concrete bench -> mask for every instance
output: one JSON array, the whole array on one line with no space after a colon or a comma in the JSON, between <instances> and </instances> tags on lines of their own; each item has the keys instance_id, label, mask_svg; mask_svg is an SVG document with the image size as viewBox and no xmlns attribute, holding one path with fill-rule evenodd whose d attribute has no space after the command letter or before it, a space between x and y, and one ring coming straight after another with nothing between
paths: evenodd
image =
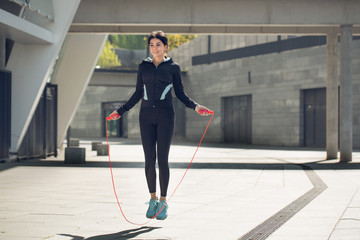
<instances>
[{"instance_id":1,"label":"concrete bench","mask_svg":"<svg viewBox=\"0 0 360 240\"><path fill-rule=\"evenodd\" d=\"M78 139L70 139L69 143L69 147L79 147L80 144L80 140Z\"/></svg>"},{"instance_id":2,"label":"concrete bench","mask_svg":"<svg viewBox=\"0 0 360 240\"><path fill-rule=\"evenodd\" d=\"M97 145L102 144L102 142L93 142L91 143L92 149L92 151L97 151Z\"/></svg>"},{"instance_id":3,"label":"concrete bench","mask_svg":"<svg viewBox=\"0 0 360 240\"><path fill-rule=\"evenodd\" d=\"M68 147L66 148L65 149L65 163L70 164L79 164L86 163L86 153L85 148L73 147Z\"/></svg>"},{"instance_id":4,"label":"concrete bench","mask_svg":"<svg viewBox=\"0 0 360 240\"><path fill-rule=\"evenodd\" d=\"M97 147L97 155L99 156L103 156L108 155L108 148L107 144L98 144Z\"/></svg>"}]
</instances>

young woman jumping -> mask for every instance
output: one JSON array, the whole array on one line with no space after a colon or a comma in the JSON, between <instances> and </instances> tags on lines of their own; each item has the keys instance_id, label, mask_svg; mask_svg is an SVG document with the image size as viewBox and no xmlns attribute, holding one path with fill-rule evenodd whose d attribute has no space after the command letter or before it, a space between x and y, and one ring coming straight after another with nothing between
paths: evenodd
<instances>
[{"instance_id":1,"label":"young woman jumping","mask_svg":"<svg viewBox=\"0 0 360 240\"><path fill-rule=\"evenodd\" d=\"M141 62L138 69L136 88L134 93L126 103L109 115L114 120L119 119L124 113L132 108L142 99L139 117L141 139L145 157L145 173L150 196L149 206L145 216L152 219L163 207L163 209L155 218L159 220L163 220L167 218L168 203L166 205L166 198L170 174L168 162L168 158L174 127L174 111L171 90L173 87L176 97L188 107L194 110L199 114L205 116L209 115L207 108L198 104L186 95L182 82L179 65L166 55L168 47L168 39L165 33L161 31L154 31L148 37L147 41L153 58L148 58ZM158 201L156 190L156 170L155 166L156 158L157 157L159 169L160 193L160 201Z\"/></svg>"}]
</instances>

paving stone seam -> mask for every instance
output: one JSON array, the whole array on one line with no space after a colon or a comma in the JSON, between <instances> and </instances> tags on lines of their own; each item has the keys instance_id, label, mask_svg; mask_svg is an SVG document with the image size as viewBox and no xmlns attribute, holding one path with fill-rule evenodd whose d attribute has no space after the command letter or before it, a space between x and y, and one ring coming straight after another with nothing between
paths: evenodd
<instances>
[{"instance_id":1,"label":"paving stone seam","mask_svg":"<svg viewBox=\"0 0 360 240\"><path fill-rule=\"evenodd\" d=\"M359 190L359 187L357 187L357 189L351 198L341 215L335 225L330 234L328 239L332 239L330 238L332 237L334 233L337 228L337 227L342 220L349 220L345 218L343 218L343 217L345 213L349 207L350 203L351 204ZM357 218L356 220L358 220Z\"/></svg>"},{"instance_id":2,"label":"paving stone seam","mask_svg":"<svg viewBox=\"0 0 360 240\"><path fill-rule=\"evenodd\" d=\"M313 188L295 200L275 214L251 230L240 238L238 240L262 240L268 237L308 204L323 192L327 187L327 186L321 179L313 170L311 167L305 165L299 164L295 164L302 167L313 186Z\"/></svg>"}]
</instances>

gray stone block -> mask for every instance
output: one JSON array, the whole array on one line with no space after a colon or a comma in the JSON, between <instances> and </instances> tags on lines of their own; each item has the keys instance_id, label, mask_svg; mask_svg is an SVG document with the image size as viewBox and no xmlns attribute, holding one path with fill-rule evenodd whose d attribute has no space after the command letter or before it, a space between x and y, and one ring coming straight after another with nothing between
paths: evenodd
<instances>
[{"instance_id":1,"label":"gray stone block","mask_svg":"<svg viewBox=\"0 0 360 240\"><path fill-rule=\"evenodd\" d=\"M91 143L92 147L92 151L97 151L97 145L102 144L102 142L93 142Z\"/></svg>"},{"instance_id":2,"label":"gray stone block","mask_svg":"<svg viewBox=\"0 0 360 240\"><path fill-rule=\"evenodd\" d=\"M69 144L70 147L78 147L80 142L79 139L70 139Z\"/></svg>"},{"instance_id":3,"label":"gray stone block","mask_svg":"<svg viewBox=\"0 0 360 240\"><path fill-rule=\"evenodd\" d=\"M97 155L99 156L103 156L108 155L108 148L107 144L98 144L97 147Z\"/></svg>"},{"instance_id":4,"label":"gray stone block","mask_svg":"<svg viewBox=\"0 0 360 240\"><path fill-rule=\"evenodd\" d=\"M66 148L65 149L65 163L72 164L77 164L86 163L86 153L85 148L73 147L68 147Z\"/></svg>"}]
</instances>

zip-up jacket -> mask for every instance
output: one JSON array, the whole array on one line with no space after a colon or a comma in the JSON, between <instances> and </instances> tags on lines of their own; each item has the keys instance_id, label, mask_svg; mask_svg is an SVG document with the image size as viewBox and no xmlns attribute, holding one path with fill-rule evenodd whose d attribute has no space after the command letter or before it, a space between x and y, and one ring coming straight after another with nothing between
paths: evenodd
<instances>
[{"instance_id":1,"label":"zip-up jacket","mask_svg":"<svg viewBox=\"0 0 360 240\"><path fill-rule=\"evenodd\" d=\"M117 110L117 111L121 117L126 111L128 111L142 99L141 107L168 107L172 106L172 98L171 89L173 88L177 98L189 108L195 110L197 103L185 94L181 78L179 65L170 58L167 58L156 67L153 63L151 58L146 58L139 66L138 70L136 87L135 91L128 101Z\"/></svg>"}]
</instances>

